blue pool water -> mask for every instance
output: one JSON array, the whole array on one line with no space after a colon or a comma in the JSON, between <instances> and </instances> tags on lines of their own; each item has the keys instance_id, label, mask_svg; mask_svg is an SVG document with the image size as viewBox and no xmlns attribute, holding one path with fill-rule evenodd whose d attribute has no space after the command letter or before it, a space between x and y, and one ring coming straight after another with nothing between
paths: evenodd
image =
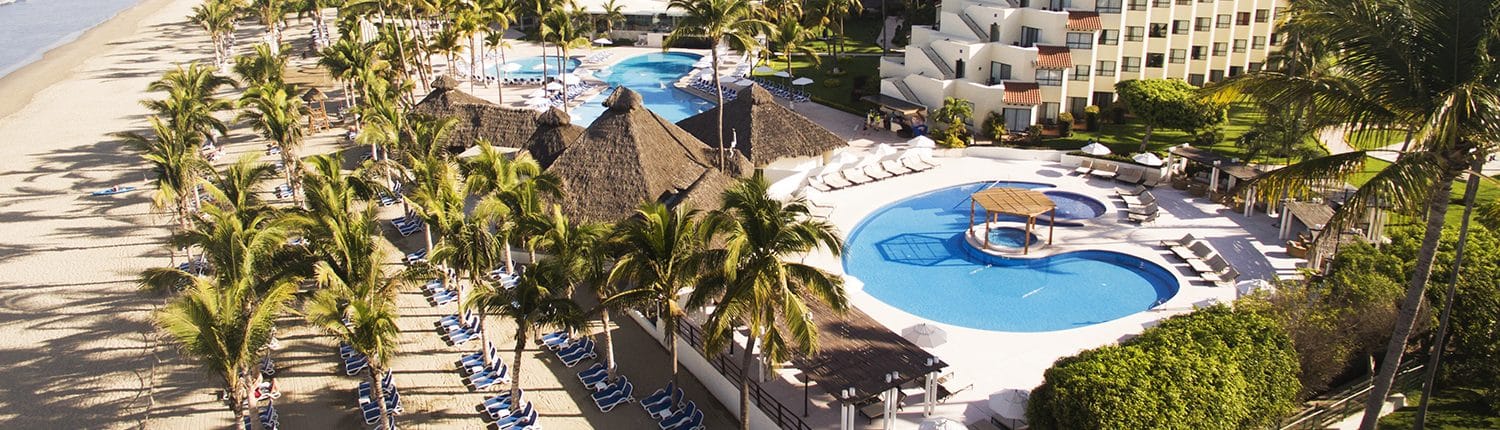
<instances>
[{"instance_id":1,"label":"blue pool water","mask_svg":"<svg viewBox=\"0 0 1500 430\"><path fill-rule=\"evenodd\" d=\"M1012 259L987 255L970 247L962 236L968 221L969 195L989 186L1002 186L1038 189L1051 187L1043 183L971 183L932 191L895 202L869 215L851 232L844 257L844 270L863 281L865 291L883 302L923 318L964 327L1011 332L1041 332L1076 328L1112 320L1155 307L1175 295L1179 287L1175 278L1166 268L1133 256L1105 251L1077 251L1036 259ZM1092 199L1077 194L1049 191L1048 195L1059 204L1059 218L1084 217L1094 212ZM1022 238L1018 230L1013 239Z\"/></svg>"},{"instance_id":2,"label":"blue pool water","mask_svg":"<svg viewBox=\"0 0 1500 430\"><path fill-rule=\"evenodd\" d=\"M1026 235L1023 229L1009 227L993 228L989 234L989 244L1012 248L1021 248L1026 245ZM1031 233L1030 243L1034 245L1041 242L1041 238Z\"/></svg>"},{"instance_id":3,"label":"blue pool water","mask_svg":"<svg viewBox=\"0 0 1500 430\"><path fill-rule=\"evenodd\" d=\"M487 68L491 75L512 78L540 78L543 74L543 56L534 56L511 60L509 63L514 63L521 66L515 71L501 73L496 71L498 66L491 66ZM545 56L547 63L546 67L548 76L556 76L563 65L567 66L566 71L571 72L581 65L581 61L577 59L569 59L565 64L560 56Z\"/></svg>"},{"instance_id":4,"label":"blue pool water","mask_svg":"<svg viewBox=\"0 0 1500 430\"><path fill-rule=\"evenodd\" d=\"M642 54L626 59L606 69L595 73L596 77L608 83L610 89L570 111L576 125L587 126L605 111L603 103L614 89L621 86L627 87L641 95L645 106L668 121L676 122L712 108L715 103L693 95L675 87L673 83L693 69L692 64L701 59L700 55L676 52Z\"/></svg>"}]
</instances>

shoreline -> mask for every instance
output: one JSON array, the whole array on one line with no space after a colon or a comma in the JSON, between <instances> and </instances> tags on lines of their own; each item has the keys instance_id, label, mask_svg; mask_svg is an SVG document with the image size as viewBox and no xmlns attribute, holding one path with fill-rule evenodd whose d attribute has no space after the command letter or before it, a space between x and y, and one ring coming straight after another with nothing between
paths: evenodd
<instances>
[{"instance_id":1,"label":"shoreline","mask_svg":"<svg viewBox=\"0 0 1500 430\"><path fill-rule=\"evenodd\" d=\"M175 0L143 0L138 3L128 7L101 23L84 31L73 39L44 51L40 58L21 67L0 78L0 93L7 96L0 99L0 119L8 117L30 105L36 95L43 90L71 77L73 71L86 60L109 51L111 45L134 34L143 20Z\"/></svg>"}]
</instances>

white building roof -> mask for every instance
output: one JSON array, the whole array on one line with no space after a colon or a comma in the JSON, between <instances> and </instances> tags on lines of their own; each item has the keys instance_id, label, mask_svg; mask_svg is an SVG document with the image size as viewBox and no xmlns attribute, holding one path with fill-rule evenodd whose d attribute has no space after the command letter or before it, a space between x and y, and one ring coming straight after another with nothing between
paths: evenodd
<instances>
[{"instance_id":1,"label":"white building roof","mask_svg":"<svg viewBox=\"0 0 1500 430\"><path fill-rule=\"evenodd\" d=\"M655 15L665 13L671 15L678 16L682 15L682 11L674 10L668 11L668 6L669 2L666 0L615 0L617 6L621 7L621 12L626 15ZM609 0L577 0L578 6L591 13L598 13L603 11L603 6Z\"/></svg>"}]
</instances>

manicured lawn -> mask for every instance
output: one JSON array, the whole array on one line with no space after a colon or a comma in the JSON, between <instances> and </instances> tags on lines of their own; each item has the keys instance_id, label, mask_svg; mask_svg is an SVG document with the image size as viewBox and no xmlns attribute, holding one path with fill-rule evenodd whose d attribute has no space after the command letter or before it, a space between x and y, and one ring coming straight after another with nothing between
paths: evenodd
<instances>
[{"instance_id":1,"label":"manicured lawn","mask_svg":"<svg viewBox=\"0 0 1500 430\"><path fill-rule=\"evenodd\" d=\"M821 56L822 65L814 66L809 57L792 56L793 77L805 77L813 79L814 83L804 87L812 98L819 103L858 115L862 115L874 106L869 103L852 98L851 94L856 76L866 76L867 94L873 94L878 86L878 56L844 56L840 61L842 67L847 73L842 76L829 76L826 72L832 68L834 59L828 56ZM780 56L776 56L764 65L776 70L785 70L786 64ZM771 76L771 73L755 74L773 82L779 82L786 86L790 79ZM838 84L834 86L827 85L835 78Z\"/></svg>"},{"instance_id":2,"label":"manicured lawn","mask_svg":"<svg viewBox=\"0 0 1500 430\"><path fill-rule=\"evenodd\" d=\"M1371 156L1366 162L1362 171L1347 178L1347 182L1356 187L1361 187L1378 173L1388 167L1391 163ZM1448 225L1457 226L1461 219L1463 208L1462 201L1465 190L1465 183L1460 181L1454 183L1451 195L1451 204L1445 217ZM1476 208L1487 202L1493 202L1500 198L1500 187L1489 181L1481 181L1476 196Z\"/></svg>"},{"instance_id":3,"label":"manicured lawn","mask_svg":"<svg viewBox=\"0 0 1500 430\"><path fill-rule=\"evenodd\" d=\"M863 16L847 18L845 22L845 35L843 49L843 53L881 54L881 47L875 43L881 30L881 23L877 12ZM817 40L807 45L821 53L828 53L834 38L831 37L825 40ZM821 30L816 35L821 36Z\"/></svg>"},{"instance_id":4,"label":"manicured lawn","mask_svg":"<svg viewBox=\"0 0 1500 430\"><path fill-rule=\"evenodd\" d=\"M1493 429L1500 428L1500 417L1486 409L1480 398L1482 392L1476 389L1460 388L1449 388L1438 391L1430 402L1426 422L1427 428L1451 430L1462 429ZM1407 404L1411 406L1400 409L1382 418L1379 425L1383 429L1408 429L1412 428L1420 398L1420 390L1408 394Z\"/></svg>"},{"instance_id":5,"label":"manicured lawn","mask_svg":"<svg viewBox=\"0 0 1500 430\"><path fill-rule=\"evenodd\" d=\"M1118 154L1128 154L1137 153L1142 139L1145 133L1145 127L1139 122L1128 118L1124 124L1102 123L1098 132L1089 132L1076 129L1071 137L1046 139L1041 142L1042 146L1058 149L1071 150L1081 148L1094 138ZM1228 120L1221 126L1223 132L1221 141L1208 148L1231 157L1243 157L1244 150L1234 145L1235 140L1245 133L1262 116L1251 104L1235 104L1230 107ZM1149 149L1154 152L1162 152L1173 146L1190 142L1193 137L1184 131L1168 129L1156 129L1152 134Z\"/></svg>"},{"instance_id":6,"label":"manicured lawn","mask_svg":"<svg viewBox=\"0 0 1500 430\"><path fill-rule=\"evenodd\" d=\"M1359 133L1347 132L1345 137L1350 146L1359 149L1376 149L1404 142L1407 132L1403 130L1385 129L1380 130L1371 130Z\"/></svg>"}]
</instances>

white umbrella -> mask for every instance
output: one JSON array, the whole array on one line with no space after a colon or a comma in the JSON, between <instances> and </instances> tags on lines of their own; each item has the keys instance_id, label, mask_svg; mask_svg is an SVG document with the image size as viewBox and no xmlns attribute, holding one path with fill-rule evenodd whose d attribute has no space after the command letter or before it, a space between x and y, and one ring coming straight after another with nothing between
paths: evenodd
<instances>
[{"instance_id":1,"label":"white umbrella","mask_svg":"<svg viewBox=\"0 0 1500 430\"><path fill-rule=\"evenodd\" d=\"M772 74L774 76L785 78L789 78L791 76L788 72L782 71L778 71Z\"/></svg>"},{"instance_id":2,"label":"white umbrella","mask_svg":"<svg viewBox=\"0 0 1500 430\"><path fill-rule=\"evenodd\" d=\"M815 81L811 79L806 77L800 77L790 82L794 85L798 85L799 86L811 84Z\"/></svg>"},{"instance_id":3,"label":"white umbrella","mask_svg":"<svg viewBox=\"0 0 1500 430\"><path fill-rule=\"evenodd\" d=\"M530 107L548 107L551 103L550 101L544 98L530 98L532 99L527 99L524 103L525 106Z\"/></svg>"},{"instance_id":4,"label":"white umbrella","mask_svg":"<svg viewBox=\"0 0 1500 430\"><path fill-rule=\"evenodd\" d=\"M1096 142L1083 146L1080 150L1085 153L1092 155L1107 155L1111 153L1111 151L1108 147Z\"/></svg>"},{"instance_id":5,"label":"white umbrella","mask_svg":"<svg viewBox=\"0 0 1500 430\"><path fill-rule=\"evenodd\" d=\"M770 67L764 66L758 66L753 69L754 73L765 74L771 74L776 72L776 70Z\"/></svg>"},{"instance_id":6,"label":"white umbrella","mask_svg":"<svg viewBox=\"0 0 1500 430\"><path fill-rule=\"evenodd\" d=\"M545 98L547 95L547 91L539 88L527 93L526 97L531 98Z\"/></svg>"},{"instance_id":7,"label":"white umbrella","mask_svg":"<svg viewBox=\"0 0 1500 430\"><path fill-rule=\"evenodd\" d=\"M947 418L936 418L934 419L929 419L922 422L919 427L919 430L965 430L968 428L961 423Z\"/></svg>"},{"instance_id":8,"label":"white umbrella","mask_svg":"<svg viewBox=\"0 0 1500 430\"><path fill-rule=\"evenodd\" d=\"M1270 292L1274 292L1275 288L1271 282L1263 279L1252 280L1239 282L1235 284L1236 294L1236 298L1251 294L1258 291L1264 290Z\"/></svg>"},{"instance_id":9,"label":"white umbrella","mask_svg":"<svg viewBox=\"0 0 1500 430\"><path fill-rule=\"evenodd\" d=\"M1141 154L1136 154L1131 157L1134 162L1144 165L1155 167L1162 166L1165 162L1153 153L1139 153Z\"/></svg>"},{"instance_id":10,"label":"white umbrella","mask_svg":"<svg viewBox=\"0 0 1500 430\"><path fill-rule=\"evenodd\" d=\"M928 348L936 347L946 343L947 337L946 331L939 327L926 323L922 323L907 328L902 331L902 336L911 341L919 347Z\"/></svg>"},{"instance_id":11,"label":"white umbrella","mask_svg":"<svg viewBox=\"0 0 1500 430\"><path fill-rule=\"evenodd\" d=\"M893 154L899 151L895 148L888 144L883 143L876 146L873 151L873 154L877 156L885 156Z\"/></svg>"},{"instance_id":12,"label":"white umbrella","mask_svg":"<svg viewBox=\"0 0 1500 430\"><path fill-rule=\"evenodd\" d=\"M988 401L988 405L993 412L1001 417L1014 420L1024 420L1026 407L1029 400L1029 392L1018 389L1006 389L989 396Z\"/></svg>"},{"instance_id":13,"label":"white umbrella","mask_svg":"<svg viewBox=\"0 0 1500 430\"><path fill-rule=\"evenodd\" d=\"M562 80L564 84L569 85L573 85L577 84L581 82L581 78L573 74L566 74L562 76Z\"/></svg>"},{"instance_id":14,"label":"white umbrella","mask_svg":"<svg viewBox=\"0 0 1500 430\"><path fill-rule=\"evenodd\" d=\"M910 147L915 148L935 148L935 142L930 138L924 135L911 139L906 142Z\"/></svg>"},{"instance_id":15,"label":"white umbrella","mask_svg":"<svg viewBox=\"0 0 1500 430\"><path fill-rule=\"evenodd\" d=\"M504 63L500 68L501 71L508 72L512 72L517 71L521 69L521 65L516 63Z\"/></svg>"},{"instance_id":16,"label":"white umbrella","mask_svg":"<svg viewBox=\"0 0 1500 430\"><path fill-rule=\"evenodd\" d=\"M854 162L860 159L847 151L843 151L833 156L827 164L831 165L834 164L846 164Z\"/></svg>"},{"instance_id":17,"label":"white umbrella","mask_svg":"<svg viewBox=\"0 0 1500 430\"><path fill-rule=\"evenodd\" d=\"M601 45L612 45L613 41L608 38L602 37L597 39L593 40L593 43Z\"/></svg>"},{"instance_id":18,"label":"white umbrella","mask_svg":"<svg viewBox=\"0 0 1500 430\"><path fill-rule=\"evenodd\" d=\"M551 90L561 90L563 87L563 85L559 83L554 81L549 83L545 86L546 89Z\"/></svg>"}]
</instances>

